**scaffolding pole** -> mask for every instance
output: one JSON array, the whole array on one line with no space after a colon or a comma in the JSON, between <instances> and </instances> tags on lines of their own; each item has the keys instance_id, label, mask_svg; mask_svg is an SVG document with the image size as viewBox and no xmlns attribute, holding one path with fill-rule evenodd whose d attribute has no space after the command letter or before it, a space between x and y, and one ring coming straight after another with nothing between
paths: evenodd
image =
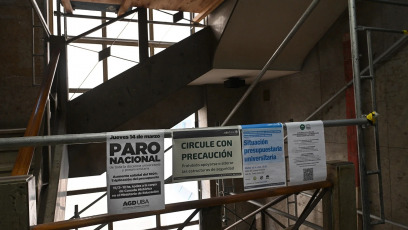
<instances>
[{"instance_id":1,"label":"scaffolding pole","mask_svg":"<svg viewBox=\"0 0 408 230\"><path fill-rule=\"evenodd\" d=\"M44 146L48 145L69 144L101 143L106 142L109 133L104 132L102 133L95 133L73 134L58 135L46 136L32 136L22 137L0 138L0 149L10 149L17 148L25 146ZM322 121L325 128L326 127L348 126L357 125L370 125L369 121L365 118L358 118L356 119L350 119L330 120ZM174 130L168 129L164 131L165 138L171 138ZM122 131L120 132L115 132L118 134L127 132L129 131ZM287 125L283 124L284 128Z\"/></svg>"},{"instance_id":2,"label":"scaffolding pole","mask_svg":"<svg viewBox=\"0 0 408 230\"><path fill-rule=\"evenodd\" d=\"M379 127L378 122L374 122L374 137L375 145L376 161L376 165L377 169L371 172L367 172L368 174L377 175L378 183L378 187L377 185L379 195L380 209L380 214L381 220L376 222L378 224L383 224L385 220L384 202L383 197L382 174L381 163L381 159L379 139ZM371 78L371 87L372 109L373 111L377 111L376 87L376 78L374 69L372 45L371 34L370 29L366 31L367 41L367 47L369 66L369 71Z\"/></svg>"},{"instance_id":3,"label":"scaffolding pole","mask_svg":"<svg viewBox=\"0 0 408 230\"><path fill-rule=\"evenodd\" d=\"M355 99L356 117L359 118L362 116L361 83L360 75L359 58L359 54L357 33L356 12L356 5L355 0L348 0L349 23L350 25L351 50L352 56L353 78ZM360 124L357 128L358 158L359 156L359 170L361 185L360 183L361 197L361 202L363 214L362 223L363 221L363 230L370 230L370 211L368 195L367 188L368 190L368 184L366 172L367 172L366 165L366 151L365 149L363 127Z\"/></svg>"},{"instance_id":4,"label":"scaffolding pole","mask_svg":"<svg viewBox=\"0 0 408 230\"><path fill-rule=\"evenodd\" d=\"M46 20L44 18L42 13L37 4L35 0L30 0L31 5L37 16L44 30L47 37L48 38L50 38L51 34L51 33L48 27Z\"/></svg>"}]
</instances>

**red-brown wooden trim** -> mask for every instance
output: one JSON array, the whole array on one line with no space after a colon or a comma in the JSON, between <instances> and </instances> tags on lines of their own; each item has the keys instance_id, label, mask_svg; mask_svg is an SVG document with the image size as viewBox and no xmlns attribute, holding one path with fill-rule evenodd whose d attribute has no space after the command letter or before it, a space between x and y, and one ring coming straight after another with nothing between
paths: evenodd
<instances>
[{"instance_id":1,"label":"red-brown wooden trim","mask_svg":"<svg viewBox=\"0 0 408 230\"><path fill-rule=\"evenodd\" d=\"M39 92L34 109L32 111L24 136L37 136L39 132L45 109L54 77L60 54L60 50L54 50L51 56L51 60L45 73L45 77L41 86ZM19 151L11 174L12 176L23 175L27 175L29 171L35 148L33 147L22 147Z\"/></svg>"},{"instance_id":2,"label":"red-brown wooden trim","mask_svg":"<svg viewBox=\"0 0 408 230\"><path fill-rule=\"evenodd\" d=\"M331 181L323 181L308 184L261 190L251 192L247 192L235 195L226 196L200 200L175 203L166 205L165 209L152 211L124 214L105 214L69 220L51 223L42 224L30 227L33 230L54 230L73 229L88 226L96 225L111 222L148 216L168 213L194 209L211 207L226 204L241 202L252 200L289 194L295 194L303 191L321 188L327 188L332 186Z\"/></svg>"}]
</instances>

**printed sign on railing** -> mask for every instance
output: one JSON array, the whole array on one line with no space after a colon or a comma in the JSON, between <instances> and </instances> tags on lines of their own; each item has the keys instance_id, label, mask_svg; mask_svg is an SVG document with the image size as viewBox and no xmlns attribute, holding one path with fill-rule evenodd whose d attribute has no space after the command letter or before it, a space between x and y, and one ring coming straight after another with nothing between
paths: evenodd
<instances>
[{"instance_id":1,"label":"printed sign on railing","mask_svg":"<svg viewBox=\"0 0 408 230\"><path fill-rule=\"evenodd\" d=\"M108 204L108 214L114 214L127 213L163 209L165 205L164 198L164 130L146 130L144 131L135 131L112 133L107 133L107 182Z\"/></svg>"},{"instance_id":2,"label":"printed sign on railing","mask_svg":"<svg viewBox=\"0 0 408 230\"><path fill-rule=\"evenodd\" d=\"M238 178L242 177L242 163L240 137L239 126L232 126L234 127L213 128L173 131L173 181L178 182L182 181L201 180L227 178Z\"/></svg>"},{"instance_id":3,"label":"printed sign on railing","mask_svg":"<svg viewBox=\"0 0 408 230\"><path fill-rule=\"evenodd\" d=\"M326 162L325 143L323 121L311 121L309 122L296 122L286 123L288 136L289 171L290 185L308 183L326 180L327 175Z\"/></svg>"},{"instance_id":4,"label":"printed sign on railing","mask_svg":"<svg viewBox=\"0 0 408 230\"><path fill-rule=\"evenodd\" d=\"M286 172L284 150L283 131L283 127L281 123L273 123L275 124L242 125L242 151L243 159L244 181L244 191L251 190L282 186L286 185Z\"/></svg>"}]
</instances>

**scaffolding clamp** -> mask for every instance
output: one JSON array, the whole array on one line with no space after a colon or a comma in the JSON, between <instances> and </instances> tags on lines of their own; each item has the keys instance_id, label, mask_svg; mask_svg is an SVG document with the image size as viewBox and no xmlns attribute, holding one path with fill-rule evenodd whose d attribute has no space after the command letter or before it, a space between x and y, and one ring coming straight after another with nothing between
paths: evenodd
<instances>
[{"instance_id":1,"label":"scaffolding clamp","mask_svg":"<svg viewBox=\"0 0 408 230\"><path fill-rule=\"evenodd\" d=\"M369 121L371 125L375 125L376 123L376 118L380 115L375 111L372 112L367 115L366 116L367 120Z\"/></svg>"}]
</instances>

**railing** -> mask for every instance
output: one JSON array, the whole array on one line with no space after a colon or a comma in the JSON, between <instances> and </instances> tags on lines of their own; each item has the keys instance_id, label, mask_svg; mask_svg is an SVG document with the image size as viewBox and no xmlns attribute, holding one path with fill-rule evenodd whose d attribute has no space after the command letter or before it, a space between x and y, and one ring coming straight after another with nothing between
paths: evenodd
<instances>
[{"instance_id":1,"label":"railing","mask_svg":"<svg viewBox=\"0 0 408 230\"><path fill-rule=\"evenodd\" d=\"M24 136L38 136L44 114L50 91L54 77L60 55L60 51L57 49L53 51L51 56L51 60L46 71L44 75L45 77L39 91L39 94L37 98L36 103L30 117ZM28 174L33 156L35 148L30 146L31 147L22 147L19 151L11 175L13 176L24 175Z\"/></svg>"},{"instance_id":2,"label":"railing","mask_svg":"<svg viewBox=\"0 0 408 230\"><path fill-rule=\"evenodd\" d=\"M165 209L152 211L124 214L105 214L57 222L51 223L47 223L34 226L31 227L32 230L48 230L52 229L55 230L72 229L89 226L107 223L117 221L142 217L162 214L175 212L194 209L202 209L234 203L271 197L299 193L306 190L325 189L332 187L332 183L329 181L322 181L308 184L284 187L247 192L235 195L225 196L193 201L170 204L166 205Z\"/></svg>"}]
</instances>

